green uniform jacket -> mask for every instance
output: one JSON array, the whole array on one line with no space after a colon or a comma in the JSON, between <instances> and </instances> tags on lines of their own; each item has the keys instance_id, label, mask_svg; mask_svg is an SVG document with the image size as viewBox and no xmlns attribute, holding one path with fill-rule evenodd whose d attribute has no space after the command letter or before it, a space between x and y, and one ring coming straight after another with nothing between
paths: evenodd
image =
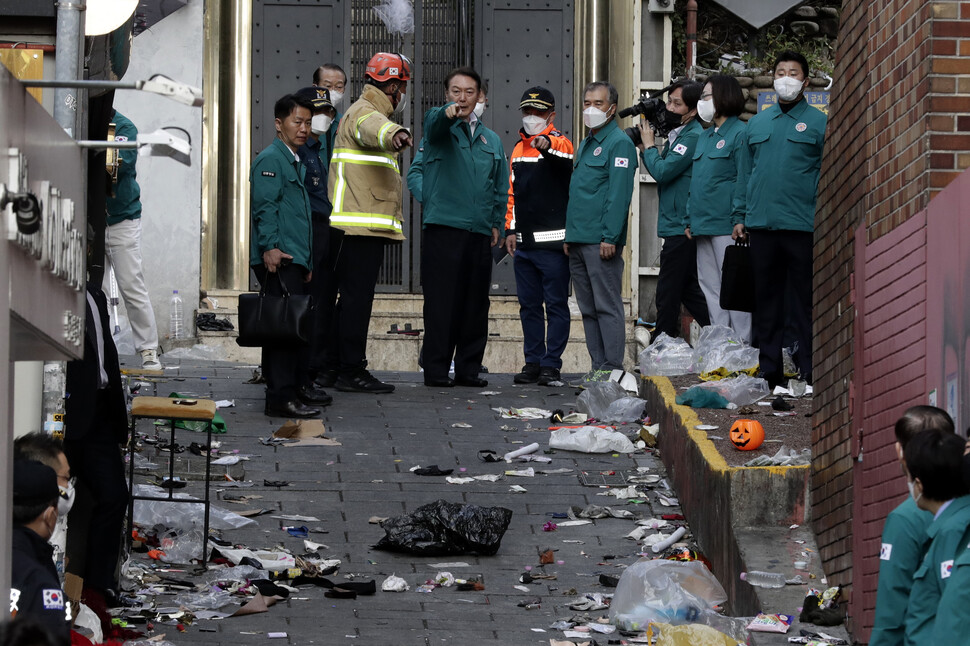
<instances>
[{"instance_id":1,"label":"green uniform jacket","mask_svg":"<svg viewBox=\"0 0 970 646\"><path fill-rule=\"evenodd\" d=\"M929 526L927 533L930 542L925 556L915 574L907 609L905 635L905 643L909 646L925 646L931 642L938 605L948 583L955 555L963 545L961 541L963 534L970 522L970 496L963 496L952 501Z\"/></svg>"},{"instance_id":2,"label":"green uniform jacket","mask_svg":"<svg viewBox=\"0 0 970 646\"><path fill-rule=\"evenodd\" d=\"M751 166L750 154L745 143L745 123L736 117L728 117L719 128L710 127L699 135L698 144L693 156L694 163L683 229L690 226L692 235L730 235L735 224L745 222L745 193Z\"/></svg>"},{"instance_id":3,"label":"green uniform jacket","mask_svg":"<svg viewBox=\"0 0 970 646\"><path fill-rule=\"evenodd\" d=\"M423 225L437 224L491 236L493 228L503 231L508 195L508 163L499 136L479 121L472 137L468 123L461 119L449 119L444 113L449 104L428 110L424 119L423 160L418 167L423 169L422 185L417 192L422 205Z\"/></svg>"},{"instance_id":4,"label":"green uniform jacket","mask_svg":"<svg viewBox=\"0 0 970 646\"><path fill-rule=\"evenodd\" d=\"M618 127L615 119L582 140L574 159L573 172L570 185L566 221L566 243L595 244L603 242L616 245L625 245L627 240L628 215L638 168L636 148L628 136Z\"/></svg>"},{"instance_id":5,"label":"green uniform jacket","mask_svg":"<svg viewBox=\"0 0 970 646\"><path fill-rule=\"evenodd\" d=\"M251 249L251 266L261 265L263 252L276 248L294 257L291 262L312 271L311 248L311 210L308 196L303 183L305 168L303 164L296 161L291 151L279 138L275 138L270 146L263 150L254 161L250 172L251 218L250 245Z\"/></svg>"},{"instance_id":6,"label":"green uniform jacket","mask_svg":"<svg viewBox=\"0 0 970 646\"><path fill-rule=\"evenodd\" d=\"M934 518L930 512L920 509L910 495L887 516L883 529L874 624L869 642L870 646L903 646L905 630L905 615L913 580L913 575L918 568L925 551L928 539L927 529Z\"/></svg>"},{"instance_id":7,"label":"green uniform jacket","mask_svg":"<svg viewBox=\"0 0 970 646\"><path fill-rule=\"evenodd\" d=\"M423 173L425 141L423 137L419 143L419 147L410 163L407 175L407 185L410 192L418 202L423 204Z\"/></svg>"},{"instance_id":8,"label":"green uniform jacket","mask_svg":"<svg viewBox=\"0 0 970 646\"><path fill-rule=\"evenodd\" d=\"M747 142L752 158L752 168L747 188L747 213L744 226L749 229L787 230L813 232L816 201L827 117L820 110L810 106L804 98L785 114L777 104L750 118L747 127Z\"/></svg>"},{"instance_id":9,"label":"green uniform jacket","mask_svg":"<svg viewBox=\"0 0 970 646\"><path fill-rule=\"evenodd\" d=\"M934 624L932 645L939 645L965 643L970 619L970 526L964 532L955 557L952 571L939 603Z\"/></svg>"},{"instance_id":10,"label":"green uniform jacket","mask_svg":"<svg viewBox=\"0 0 970 646\"><path fill-rule=\"evenodd\" d=\"M127 219L140 219L142 208L140 201L140 188L136 180L136 169L137 151L133 149L123 149L118 151L120 162L118 170L118 180L114 188L114 197L108 197L106 201L107 225L113 225ZM115 110L112 119L116 125L115 132L115 142L134 142L137 138L137 129L131 121Z\"/></svg>"},{"instance_id":11,"label":"green uniform jacket","mask_svg":"<svg viewBox=\"0 0 970 646\"><path fill-rule=\"evenodd\" d=\"M661 238L684 235L684 223L692 173L693 159L699 136L703 133L703 127L695 118L685 124L672 145L666 143L662 153L655 148L646 149L641 154L645 166L652 177L656 180L659 198L659 206L657 228L657 235Z\"/></svg>"}]
</instances>

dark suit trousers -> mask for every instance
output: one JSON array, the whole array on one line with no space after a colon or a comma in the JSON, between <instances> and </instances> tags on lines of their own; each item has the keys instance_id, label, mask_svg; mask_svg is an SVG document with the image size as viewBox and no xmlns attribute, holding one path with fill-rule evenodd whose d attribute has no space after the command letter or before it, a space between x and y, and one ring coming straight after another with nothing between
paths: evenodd
<instances>
[{"instance_id":1,"label":"dark suit trousers","mask_svg":"<svg viewBox=\"0 0 970 646\"><path fill-rule=\"evenodd\" d=\"M424 295L424 323L425 331L423 361L427 378L446 378L453 358L456 377L476 377L480 371L487 340L491 269L490 236L440 225L427 225L423 233L422 256L422 284Z\"/></svg>"},{"instance_id":2,"label":"dark suit trousers","mask_svg":"<svg viewBox=\"0 0 970 646\"><path fill-rule=\"evenodd\" d=\"M121 550L124 520L128 510L128 493L124 462L118 442L92 434L80 440L68 440L64 442L65 454L71 467L72 475L76 476L80 485L79 492L88 491L92 499L92 512L86 523L77 524L83 533L79 538L87 545L82 552L84 560L83 571L69 570L84 577L84 584L101 590L117 589L116 570ZM101 390L98 395L99 401L107 396L107 390ZM75 522L70 522L69 533L74 529ZM78 542L73 535L69 543Z\"/></svg>"},{"instance_id":3,"label":"dark suit trousers","mask_svg":"<svg viewBox=\"0 0 970 646\"><path fill-rule=\"evenodd\" d=\"M790 322L794 329L798 348L793 358L803 378L812 383L812 320L813 232L751 230L750 234L751 256L755 280L756 310L753 315L753 334L759 349L760 369L771 384L778 384L783 380L782 346L786 322L786 295L787 291Z\"/></svg>"},{"instance_id":4,"label":"dark suit trousers","mask_svg":"<svg viewBox=\"0 0 970 646\"><path fill-rule=\"evenodd\" d=\"M705 298L699 286L697 275L696 250L696 243L684 235L665 237L660 256L660 267L656 291L657 320L656 325L657 334L662 332L672 337L681 336L680 315L682 303L701 327L710 325L709 314Z\"/></svg>"},{"instance_id":5,"label":"dark suit trousers","mask_svg":"<svg viewBox=\"0 0 970 646\"><path fill-rule=\"evenodd\" d=\"M310 379L314 379L327 369L337 367L338 359L335 359L332 367L328 358L332 346L335 353L337 345L333 340L332 328L338 287L337 283L336 262L343 235L341 230L330 227L328 219L314 215L313 226L313 272L310 284L310 292L314 300L315 309L309 366Z\"/></svg>"},{"instance_id":6,"label":"dark suit trousers","mask_svg":"<svg viewBox=\"0 0 970 646\"><path fill-rule=\"evenodd\" d=\"M262 367L267 386L266 393L266 404L272 406L278 406L297 399L298 389L309 382L309 354L305 346L294 345L293 347L263 347L262 352ZM277 273L290 294L299 295L308 293L309 287L304 281L305 269L300 265L287 264L279 267ZM275 275L269 274L263 265L256 265L253 269L259 283L264 286L268 295L281 296L282 290L280 282Z\"/></svg>"}]
</instances>

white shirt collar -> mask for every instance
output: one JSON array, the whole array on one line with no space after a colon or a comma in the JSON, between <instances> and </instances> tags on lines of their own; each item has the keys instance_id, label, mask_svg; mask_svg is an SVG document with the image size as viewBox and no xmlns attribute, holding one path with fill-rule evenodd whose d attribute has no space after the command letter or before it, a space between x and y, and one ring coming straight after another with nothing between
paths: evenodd
<instances>
[{"instance_id":1,"label":"white shirt collar","mask_svg":"<svg viewBox=\"0 0 970 646\"><path fill-rule=\"evenodd\" d=\"M670 145L672 145L686 125L686 123L672 130L668 135L668 141Z\"/></svg>"}]
</instances>

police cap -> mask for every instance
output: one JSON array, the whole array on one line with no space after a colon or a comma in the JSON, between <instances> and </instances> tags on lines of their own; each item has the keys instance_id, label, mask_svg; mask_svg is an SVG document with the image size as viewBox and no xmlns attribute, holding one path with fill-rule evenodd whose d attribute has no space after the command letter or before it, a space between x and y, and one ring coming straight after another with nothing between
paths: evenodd
<instances>
[{"instance_id":1,"label":"police cap","mask_svg":"<svg viewBox=\"0 0 970 646\"><path fill-rule=\"evenodd\" d=\"M314 112L321 112L327 108L335 110L331 100L329 89L315 86L301 88L294 94L310 101L313 106Z\"/></svg>"},{"instance_id":2,"label":"police cap","mask_svg":"<svg viewBox=\"0 0 970 646\"><path fill-rule=\"evenodd\" d=\"M529 89L523 94L520 104L520 109L530 107L545 111L551 110L555 108L555 101L554 96L551 91L541 86L537 86Z\"/></svg>"},{"instance_id":3,"label":"police cap","mask_svg":"<svg viewBox=\"0 0 970 646\"><path fill-rule=\"evenodd\" d=\"M56 499L59 495L56 473L52 468L39 462L31 460L15 460L14 468L13 504L24 506L49 503Z\"/></svg>"}]
</instances>

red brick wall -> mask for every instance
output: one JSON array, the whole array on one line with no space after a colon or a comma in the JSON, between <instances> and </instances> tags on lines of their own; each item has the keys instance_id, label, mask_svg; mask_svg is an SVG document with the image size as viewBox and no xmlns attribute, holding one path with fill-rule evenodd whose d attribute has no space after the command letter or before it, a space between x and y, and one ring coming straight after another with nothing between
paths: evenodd
<instances>
[{"instance_id":1,"label":"red brick wall","mask_svg":"<svg viewBox=\"0 0 970 646\"><path fill-rule=\"evenodd\" d=\"M866 247L889 235L883 245L902 240L905 227L920 227L910 220L925 210L931 198L970 165L970 0L925 2L921 0L843 1L826 147L819 192L816 233L814 342L816 391L812 438L814 457L812 481L813 525L829 581L850 586L850 627L858 639L867 639L874 596L878 551L869 553L882 525L875 517L887 512L897 491L898 468L887 428L910 400L925 401L925 366L917 349L894 358L907 363L908 378L888 377L877 385L861 383L862 376L854 374L854 361L868 373L888 364L886 359L908 344L909 326L921 315L910 309L912 298L889 279L890 289L875 301L867 280L884 281L893 252L881 255ZM925 233L909 243L917 246L906 257L911 264L925 258ZM868 298L872 319L856 321L854 298ZM854 459L859 450L860 430L865 459L860 466ZM865 258L855 259L855 248L863 249Z\"/></svg>"}]
</instances>

